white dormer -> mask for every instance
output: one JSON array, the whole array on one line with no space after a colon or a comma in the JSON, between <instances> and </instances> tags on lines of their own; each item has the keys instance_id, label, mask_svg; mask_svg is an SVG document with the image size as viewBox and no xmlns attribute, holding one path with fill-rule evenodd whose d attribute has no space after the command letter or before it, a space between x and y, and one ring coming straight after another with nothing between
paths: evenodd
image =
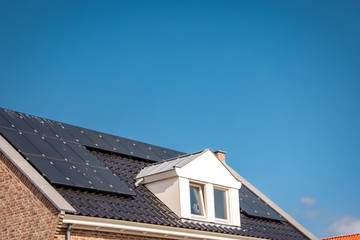
<instances>
[{"instance_id":1,"label":"white dormer","mask_svg":"<svg viewBox=\"0 0 360 240\"><path fill-rule=\"evenodd\" d=\"M240 226L239 191L241 184L215 155L211 150L207 149L202 151L191 154L180 156L180 157L151 165L141 170L137 177L149 190L181 218L197 220L209 222Z\"/></svg>"}]
</instances>

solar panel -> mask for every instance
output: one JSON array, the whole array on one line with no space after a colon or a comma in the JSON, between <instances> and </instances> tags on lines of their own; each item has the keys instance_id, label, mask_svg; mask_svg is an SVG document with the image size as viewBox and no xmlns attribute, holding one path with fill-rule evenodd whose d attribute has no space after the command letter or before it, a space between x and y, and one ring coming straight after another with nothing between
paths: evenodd
<instances>
[{"instance_id":1,"label":"solar panel","mask_svg":"<svg viewBox=\"0 0 360 240\"><path fill-rule=\"evenodd\" d=\"M141 158L146 159L148 159L147 155L143 153L140 149L136 147L136 143L135 143L132 141L124 138L116 137L117 140L128 149L129 149L131 155Z\"/></svg>"},{"instance_id":2,"label":"solar panel","mask_svg":"<svg viewBox=\"0 0 360 240\"><path fill-rule=\"evenodd\" d=\"M80 128L81 131L93 142L94 142L95 146L98 148L110 151L113 151L113 148L104 140L100 134L94 131L85 129L84 128Z\"/></svg>"},{"instance_id":3,"label":"solar panel","mask_svg":"<svg viewBox=\"0 0 360 240\"><path fill-rule=\"evenodd\" d=\"M77 187L85 188L89 189L93 189L95 187L89 182L90 181L86 178L77 170L75 165L66 161L56 160L50 160L51 165L52 164L66 177Z\"/></svg>"},{"instance_id":4,"label":"solar panel","mask_svg":"<svg viewBox=\"0 0 360 240\"><path fill-rule=\"evenodd\" d=\"M167 154L165 150L159 147L147 144L148 147L162 159L160 160L166 160L171 158L170 155Z\"/></svg>"},{"instance_id":5,"label":"solar panel","mask_svg":"<svg viewBox=\"0 0 360 240\"><path fill-rule=\"evenodd\" d=\"M53 138L57 138L54 132L53 132L46 126L44 121L41 118L25 114L22 115L25 122L30 126L31 126L35 133L37 133L42 136L52 137Z\"/></svg>"},{"instance_id":6,"label":"solar panel","mask_svg":"<svg viewBox=\"0 0 360 240\"><path fill-rule=\"evenodd\" d=\"M77 128L72 126L63 128L62 124L52 121L10 111L5 112L0 115L0 133L17 149L25 156L28 160L50 183L68 186L74 186L83 188L128 195L135 195L118 177L114 176L110 170L105 168L104 164L99 160L80 144L75 142L77 137L82 141L90 141L90 139ZM102 147L107 144L109 147L113 148L99 137ZM15 128L11 125L9 121L16 123ZM69 130L70 134L66 131Z\"/></svg>"},{"instance_id":7,"label":"solar panel","mask_svg":"<svg viewBox=\"0 0 360 240\"><path fill-rule=\"evenodd\" d=\"M70 125L66 124L62 124L64 128L69 134L75 138L75 141L80 143L85 146L88 146L96 148L97 147L94 142L91 141L84 133L84 132L77 127Z\"/></svg>"},{"instance_id":8,"label":"solar panel","mask_svg":"<svg viewBox=\"0 0 360 240\"><path fill-rule=\"evenodd\" d=\"M51 120L43 119L44 124L47 128L51 129L51 130L56 136L56 137L61 139L64 141L66 141L77 142L75 138L66 131L61 123L52 121Z\"/></svg>"},{"instance_id":9,"label":"solar panel","mask_svg":"<svg viewBox=\"0 0 360 240\"><path fill-rule=\"evenodd\" d=\"M164 149L164 150L166 153L167 154L171 157L169 158L173 158L186 154L184 153L178 152L170 149Z\"/></svg>"},{"instance_id":10,"label":"solar panel","mask_svg":"<svg viewBox=\"0 0 360 240\"><path fill-rule=\"evenodd\" d=\"M119 182L119 177L115 176L109 169L103 168L93 167L94 170L104 179L117 191L121 193L123 193L127 195L135 195L135 193L124 183L120 181Z\"/></svg>"},{"instance_id":11,"label":"solar panel","mask_svg":"<svg viewBox=\"0 0 360 240\"><path fill-rule=\"evenodd\" d=\"M22 116L18 113L13 111L3 109L3 111L0 111L0 114L9 122L13 125L14 125L16 129L29 132L33 132L33 129L24 121Z\"/></svg>"},{"instance_id":12,"label":"solar panel","mask_svg":"<svg viewBox=\"0 0 360 240\"><path fill-rule=\"evenodd\" d=\"M13 128L8 120L6 120L6 118L1 115L3 114L0 114L0 127L11 128L9 129ZM0 109L0 112L5 111L2 109Z\"/></svg>"},{"instance_id":13,"label":"solar panel","mask_svg":"<svg viewBox=\"0 0 360 240\"><path fill-rule=\"evenodd\" d=\"M83 176L88 180L90 184L94 186L94 188L98 190L110 192L114 192L114 189L110 187L110 184L105 181L92 167L86 165L75 163L70 164Z\"/></svg>"},{"instance_id":14,"label":"solar panel","mask_svg":"<svg viewBox=\"0 0 360 240\"><path fill-rule=\"evenodd\" d=\"M33 144L32 144L21 135L17 130L13 129L14 130L10 129L0 128L0 130L3 136L20 152L25 153L32 153L30 154L41 156L41 153L35 148Z\"/></svg>"},{"instance_id":15,"label":"solar panel","mask_svg":"<svg viewBox=\"0 0 360 240\"><path fill-rule=\"evenodd\" d=\"M43 157L39 156L35 156L27 154L25 154L26 157L33 166L51 183L53 184L57 184L73 186L74 184L68 179L57 169L55 167L53 164L51 164L49 160Z\"/></svg>"},{"instance_id":16,"label":"solar panel","mask_svg":"<svg viewBox=\"0 0 360 240\"><path fill-rule=\"evenodd\" d=\"M62 160L66 160L85 164L85 162L69 147L68 146L64 141L57 139L49 138L45 137L46 142L50 145L63 157Z\"/></svg>"},{"instance_id":17,"label":"solar panel","mask_svg":"<svg viewBox=\"0 0 360 240\"><path fill-rule=\"evenodd\" d=\"M133 141L135 147L139 149L139 150L145 154L146 154L147 159L149 159L157 161L161 161L163 159L157 155L157 154L152 151L151 146L150 148L144 143L136 141Z\"/></svg>"},{"instance_id":18,"label":"solar panel","mask_svg":"<svg viewBox=\"0 0 360 240\"><path fill-rule=\"evenodd\" d=\"M64 157L59 154L54 148L45 141L45 138L44 138L37 134L27 133L28 132L23 132L22 135L23 136L40 151L41 155L43 155L48 158L64 159Z\"/></svg>"},{"instance_id":19,"label":"solar panel","mask_svg":"<svg viewBox=\"0 0 360 240\"><path fill-rule=\"evenodd\" d=\"M281 216L262 200L246 187L247 186L242 185L241 189L239 191L240 208L248 215L258 217L282 221L284 221L284 220Z\"/></svg>"},{"instance_id":20,"label":"solar panel","mask_svg":"<svg viewBox=\"0 0 360 240\"><path fill-rule=\"evenodd\" d=\"M94 156L86 149L81 145L79 144L68 142L67 141L67 146L72 150L83 160L85 164L93 166L102 167L104 167L104 165Z\"/></svg>"},{"instance_id":21,"label":"solar panel","mask_svg":"<svg viewBox=\"0 0 360 240\"><path fill-rule=\"evenodd\" d=\"M132 195L135 193L116 176L109 169L105 168L104 164L89 151L85 146L119 153L144 159L155 161L159 161L182 155L182 153L148 144L90 130L26 114L16 112L0 108L0 132L9 142L25 156L29 158L29 162L52 183L98 190L103 191Z\"/></svg>"},{"instance_id":22,"label":"solar panel","mask_svg":"<svg viewBox=\"0 0 360 240\"><path fill-rule=\"evenodd\" d=\"M110 144L113 150L111 151L116 151L116 152L128 155L132 155L128 149L122 144L121 143L119 139L112 135L101 133L102 139L103 137L105 141Z\"/></svg>"}]
</instances>

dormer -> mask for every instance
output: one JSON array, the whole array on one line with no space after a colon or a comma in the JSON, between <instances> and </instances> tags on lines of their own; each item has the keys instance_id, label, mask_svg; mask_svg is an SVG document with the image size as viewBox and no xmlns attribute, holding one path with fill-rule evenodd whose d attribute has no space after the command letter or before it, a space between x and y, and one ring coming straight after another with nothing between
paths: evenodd
<instances>
[{"instance_id":1,"label":"dormer","mask_svg":"<svg viewBox=\"0 0 360 240\"><path fill-rule=\"evenodd\" d=\"M193 220L237 226L240 226L239 191L241 184L224 165L211 150L207 149L202 151L189 154L148 166L141 170L136 179L143 184L157 197L163 202L176 214L183 219Z\"/></svg>"}]
</instances>

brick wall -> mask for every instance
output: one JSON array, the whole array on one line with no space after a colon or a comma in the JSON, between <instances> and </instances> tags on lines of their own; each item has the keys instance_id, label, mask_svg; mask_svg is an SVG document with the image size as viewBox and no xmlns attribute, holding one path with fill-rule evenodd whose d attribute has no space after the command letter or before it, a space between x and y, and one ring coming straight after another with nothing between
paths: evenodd
<instances>
[{"instance_id":1,"label":"brick wall","mask_svg":"<svg viewBox=\"0 0 360 240\"><path fill-rule=\"evenodd\" d=\"M154 237L140 236L136 235L132 235L117 233L95 231L81 230L75 229L71 231L71 240L169 240L169 239ZM65 240L65 235L66 233L64 229L58 234L57 239L61 240Z\"/></svg>"},{"instance_id":2,"label":"brick wall","mask_svg":"<svg viewBox=\"0 0 360 240\"><path fill-rule=\"evenodd\" d=\"M44 240L49 239L53 239L61 224L62 217L60 216L58 211L51 203L0 151L0 235L0 239L3 240L26 239L39 239Z\"/></svg>"}]
</instances>

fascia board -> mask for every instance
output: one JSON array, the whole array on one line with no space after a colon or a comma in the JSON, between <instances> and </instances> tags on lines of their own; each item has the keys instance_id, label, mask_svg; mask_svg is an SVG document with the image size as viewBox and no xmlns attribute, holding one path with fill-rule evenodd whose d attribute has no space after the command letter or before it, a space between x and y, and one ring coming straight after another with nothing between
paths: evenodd
<instances>
[{"instance_id":1,"label":"fascia board","mask_svg":"<svg viewBox=\"0 0 360 240\"><path fill-rule=\"evenodd\" d=\"M60 211L73 213L77 212L49 183L30 165L9 142L0 135L0 149L7 158L23 173L52 204Z\"/></svg>"},{"instance_id":2,"label":"fascia board","mask_svg":"<svg viewBox=\"0 0 360 240\"><path fill-rule=\"evenodd\" d=\"M313 240L317 240L319 239L315 236L309 231L304 227L288 214L273 202L261 192L240 175L228 165L225 163L223 163L226 168L232 173L234 177L236 177L239 181L253 192L271 207L276 211L292 225L305 235L311 239Z\"/></svg>"},{"instance_id":3,"label":"fascia board","mask_svg":"<svg viewBox=\"0 0 360 240\"><path fill-rule=\"evenodd\" d=\"M141 223L119 220L74 215L66 214L63 219L63 224L72 224L72 229L76 229L96 231L111 232L138 235L142 235L165 238L173 239L202 240L258 240L262 238L249 237L237 235L233 235L213 232L173 227L151 224L145 223Z\"/></svg>"},{"instance_id":4,"label":"fascia board","mask_svg":"<svg viewBox=\"0 0 360 240\"><path fill-rule=\"evenodd\" d=\"M174 169L168 171L160 173L147 176L143 177L144 180L143 180L142 184L152 183L153 182L158 181L169 178L178 176L176 170Z\"/></svg>"}]
</instances>

